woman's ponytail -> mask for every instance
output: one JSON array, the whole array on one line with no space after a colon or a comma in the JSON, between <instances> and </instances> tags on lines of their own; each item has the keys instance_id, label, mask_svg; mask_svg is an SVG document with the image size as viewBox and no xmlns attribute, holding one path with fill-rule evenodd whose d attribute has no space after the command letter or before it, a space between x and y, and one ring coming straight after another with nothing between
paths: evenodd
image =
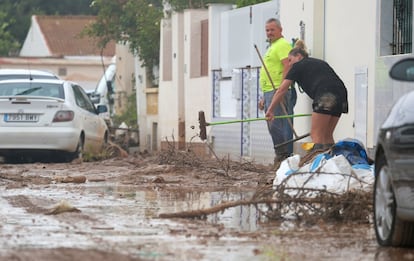
<instances>
[{"instance_id":1,"label":"woman's ponytail","mask_svg":"<svg viewBox=\"0 0 414 261\"><path fill-rule=\"evenodd\" d=\"M297 56L299 54L306 58L309 56L306 49L308 49L307 48L304 41L299 39L295 41L294 48L290 51L289 55Z\"/></svg>"}]
</instances>

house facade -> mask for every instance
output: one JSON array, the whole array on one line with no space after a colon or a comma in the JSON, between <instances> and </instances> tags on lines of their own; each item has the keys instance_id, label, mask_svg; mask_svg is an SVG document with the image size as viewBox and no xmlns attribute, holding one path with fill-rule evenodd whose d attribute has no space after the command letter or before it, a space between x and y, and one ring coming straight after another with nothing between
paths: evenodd
<instances>
[{"instance_id":1,"label":"house facade","mask_svg":"<svg viewBox=\"0 0 414 261\"><path fill-rule=\"evenodd\" d=\"M90 37L81 37L81 33L84 28L95 20L95 16L44 16L33 15L31 19L31 24L24 43L20 51L19 58L21 62L7 64L3 64L2 67L7 67L24 66L24 61L33 68L50 70L63 79L75 81L88 90L93 90L109 64L113 62L112 60L115 55L115 45L112 41L105 49L101 50L97 47L96 42Z\"/></svg>"},{"instance_id":2,"label":"house facade","mask_svg":"<svg viewBox=\"0 0 414 261\"><path fill-rule=\"evenodd\" d=\"M195 131L198 126L197 120L198 110L211 107L211 90L209 81L208 64L208 10L187 10L181 13L174 13L170 19L162 20L161 31L160 64L159 82L158 131L156 134L161 148L172 145L181 149L185 148L186 144L198 135ZM196 146L202 145L199 141L192 144Z\"/></svg>"},{"instance_id":3,"label":"house facade","mask_svg":"<svg viewBox=\"0 0 414 261\"><path fill-rule=\"evenodd\" d=\"M201 147L208 144L220 156L230 155L234 158L246 157L261 162L270 162L273 158L273 148L264 121L207 126L207 141L199 140L198 112L204 110L207 122L215 122L251 118L263 117L263 113L257 107L257 101L261 94L258 84L258 73L261 63L259 56L265 53L267 44L264 28L265 21L272 17L279 18L282 23L284 37L288 40L300 38L305 41L311 56L326 60L335 70L347 86L349 103L349 113L342 116L334 133L335 139L355 138L361 141L371 153L374 149L378 130L392 104L403 94L410 90L408 85L391 81L388 76L388 70L395 61L412 54L412 0L335 1L321 0L274 0L260 4L236 9L232 5L218 4L211 4L208 10L187 10L182 13L174 13L171 19L163 21L161 29L161 56L159 98L159 130L158 135L161 145L164 139L176 142L178 147L190 146ZM311 113L310 99L305 95L298 92L298 100L294 113ZM310 131L310 118L298 118L294 120L295 131L300 135ZM206 75L198 73L200 67L207 62L208 68ZM295 152L301 153L300 144L310 139L304 139L295 143ZM204 48L208 48L208 55L203 55ZM202 34L207 30L209 35ZM207 24L208 30L202 24Z\"/></svg>"}]
</instances>

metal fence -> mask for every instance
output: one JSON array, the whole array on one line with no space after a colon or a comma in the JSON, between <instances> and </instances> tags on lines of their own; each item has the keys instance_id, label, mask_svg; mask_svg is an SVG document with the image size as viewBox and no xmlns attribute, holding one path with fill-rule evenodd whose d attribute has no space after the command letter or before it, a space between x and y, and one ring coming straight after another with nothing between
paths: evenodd
<instances>
[{"instance_id":1,"label":"metal fence","mask_svg":"<svg viewBox=\"0 0 414 261\"><path fill-rule=\"evenodd\" d=\"M393 54L403 54L412 52L412 14L413 10L412 9L412 4L413 6L412 0L394 0L393 5L393 35L392 50Z\"/></svg>"}]
</instances>

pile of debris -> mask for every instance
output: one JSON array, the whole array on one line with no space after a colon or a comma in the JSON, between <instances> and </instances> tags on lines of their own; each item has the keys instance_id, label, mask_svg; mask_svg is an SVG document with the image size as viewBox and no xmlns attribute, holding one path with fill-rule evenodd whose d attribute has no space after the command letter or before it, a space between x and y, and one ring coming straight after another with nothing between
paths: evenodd
<instances>
[{"instance_id":1,"label":"pile of debris","mask_svg":"<svg viewBox=\"0 0 414 261\"><path fill-rule=\"evenodd\" d=\"M229 208L246 205L254 205L260 214L270 220L292 220L303 221L307 223L315 223L321 221L336 221L369 222L372 218L372 190L374 179L374 172L373 161L369 159L362 144L355 140L344 140L337 143L329 150L321 151L315 151L302 158L297 154L283 161L277 171L274 180L258 186L252 198L229 202L224 202L206 209L191 210L175 213L161 213L160 218L201 218L211 214L217 213ZM178 161L177 158L178 154L169 152L168 163L173 159L177 162L187 161L191 158L192 165L197 162L198 168L208 162L200 161L195 161L193 157L184 157L181 153ZM167 159L164 154L163 160ZM209 167L210 171L215 168ZM224 176L231 178L228 174Z\"/></svg>"},{"instance_id":2,"label":"pile of debris","mask_svg":"<svg viewBox=\"0 0 414 261\"><path fill-rule=\"evenodd\" d=\"M292 218L309 220L309 217L342 220L353 220L357 219L366 221L370 220L372 205L372 189L375 178L373 161L369 159L363 146L358 140L346 139L337 143L330 149L309 155L301 159L299 155L295 155L282 162L273 181L273 198L282 202L269 207L272 217Z\"/></svg>"}]
</instances>

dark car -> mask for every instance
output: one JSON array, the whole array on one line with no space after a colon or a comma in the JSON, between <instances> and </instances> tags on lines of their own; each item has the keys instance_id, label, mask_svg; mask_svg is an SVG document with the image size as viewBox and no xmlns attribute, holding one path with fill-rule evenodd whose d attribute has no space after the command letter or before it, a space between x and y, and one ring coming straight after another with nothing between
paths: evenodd
<instances>
[{"instance_id":1,"label":"dark car","mask_svg":"<svg viewBox=\"0 0 414 261\"><path fill-rule=\"evenodd\" d=\"M380 246L414 246L414 90L404 95L394 104L379 131L375 155L375 173L374 196L374 226L377 240ZM389 73L391 78L400 81L406 81L414 82L414 58L406 58L394 64Z\"/></svg>"}]
</instances>

